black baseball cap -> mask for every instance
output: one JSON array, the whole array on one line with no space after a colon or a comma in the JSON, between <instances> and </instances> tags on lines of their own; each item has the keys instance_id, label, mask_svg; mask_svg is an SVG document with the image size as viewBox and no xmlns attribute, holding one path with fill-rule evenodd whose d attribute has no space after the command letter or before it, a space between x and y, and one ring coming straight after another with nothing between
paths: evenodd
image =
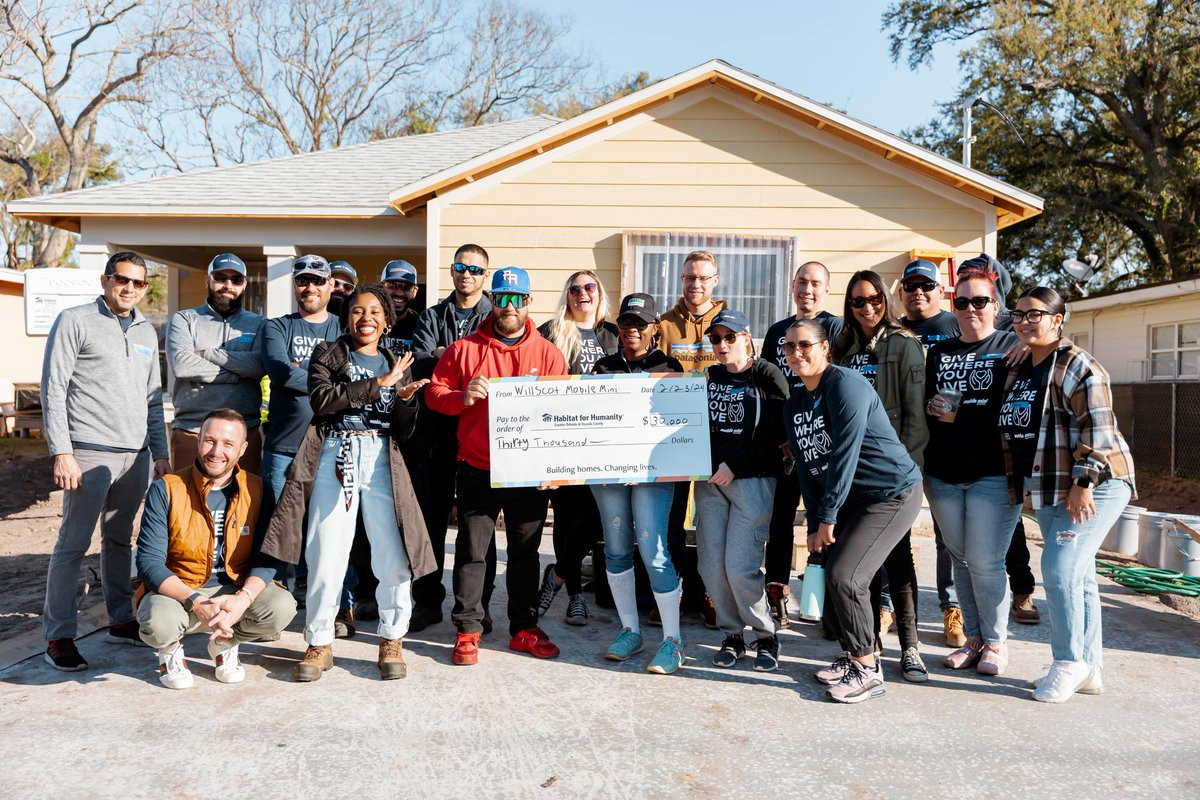
<instances>
[{"instance_id":1,"label":"black baseball cap","mask_svg":"<svg viewBox=\"0 0 1200 800\"><path fill-rule=\"evenodd\" d=\"M623 297L618 315L618 320L623 317L634 317L646 323L656 323L659 319L656 302L652 295L641 293L634 293Z\"/></svg>"}]
</instances>

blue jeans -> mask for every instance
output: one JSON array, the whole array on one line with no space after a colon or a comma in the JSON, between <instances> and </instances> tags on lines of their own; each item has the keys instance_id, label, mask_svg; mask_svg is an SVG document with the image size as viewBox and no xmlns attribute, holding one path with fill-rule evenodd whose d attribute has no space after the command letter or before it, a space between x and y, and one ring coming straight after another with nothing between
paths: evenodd
<instances>
[{"instance_id":1,"label":"blue jeans","mask_svg":"<svg viewBox=\"0 0 1200 800\"><path fill-rule=\"evenodd\" d=\"M657 593L673 592L679 587L679 580L667 548L668 520L674 495L674 483L647 483L631 486L616 484L595 485L591 487L601 516L604 533L604 546L607 572L620 574L633 569L633 554L636 534L636 545L647 571L652 590Z\"/></svg>"},{"instance_id":2,"label":"blue jeans","mask_svg":"<svg viewBox=\"0 0 1200 800\"><path fill-rule=\"evenodd\" d=\"M1097 666L1102 663L1101 605L1095 569L1095 557L1105 537L1129 502L1132 492L1129 484L1120 479L1109 479L1093 489L1093 498L1097 513L1089 520L1073 524L1065 500L1057 505L1038 509L1036 513L1043 540L1042 572L1050 619L1052 655L1055 661L1085 662Z\"/></svg>"},{"instance_id":3,"label":"blue jeans","mask_svg":"<svg viewBox=\"0 0 1200 800\"><path fill-rule=\"evenodd\" d=\"M954 582L957 587L966 635L997 645L1005 642L1011 601L1005 559L1022 506L1009 503L1007 480L1006 476L994 476L959 484L948 483L933 477L926 477L925 489L932 511L942 532L942 539L953 560Z\"/></svg>"}]
</instances>

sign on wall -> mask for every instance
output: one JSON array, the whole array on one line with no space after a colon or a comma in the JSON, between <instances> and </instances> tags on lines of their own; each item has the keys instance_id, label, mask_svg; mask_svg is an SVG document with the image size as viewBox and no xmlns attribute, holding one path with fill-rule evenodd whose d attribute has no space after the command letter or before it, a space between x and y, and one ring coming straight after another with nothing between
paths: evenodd
<instances>
[{"instance_id":1,"label":"sign on wall","mask_svg":"<svg viewBox=\"0 0 1200 800\"><path fill-rule=\"evenodd\" d=\"M25 329L27 335L48 335L61 310L88 303L102 293L100 271L65 268L40 268L25 271L24 297Z\"/></svg>"}]
</instances>

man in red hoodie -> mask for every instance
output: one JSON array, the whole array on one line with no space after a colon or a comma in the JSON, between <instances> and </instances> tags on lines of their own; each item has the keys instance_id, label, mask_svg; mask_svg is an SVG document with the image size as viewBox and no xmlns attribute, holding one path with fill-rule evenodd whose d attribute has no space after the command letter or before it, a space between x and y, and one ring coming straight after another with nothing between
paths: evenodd
<instances>
[{"instance_id":1,"label":"man in red hoodie","mask_svg":"<svg viewBox=\"0 0 1200 800\"><path fill-rule=\"evenodd\" d=\"M455 601L452 617L458 631L452 661L460 665L477 664L484 609L482 598L485 579L485 556L495 533L497 518L502 510L506 520L508 612L511 638L510 649L542 658L554 658L560 651L537 625L536 603L539 585L539 545L547 513L548 495L537 488L491 488L488 395L490 378L565 375L569 371L559 349L540 335L527 315L531 297L529 276L522 268L506 267L494 272L490 297L492 312L474 333L451 344L439 360L426 391L426 402L433 411L459 416L457 483L458 523L453 578Z\"/></svg>"}]
</instances>

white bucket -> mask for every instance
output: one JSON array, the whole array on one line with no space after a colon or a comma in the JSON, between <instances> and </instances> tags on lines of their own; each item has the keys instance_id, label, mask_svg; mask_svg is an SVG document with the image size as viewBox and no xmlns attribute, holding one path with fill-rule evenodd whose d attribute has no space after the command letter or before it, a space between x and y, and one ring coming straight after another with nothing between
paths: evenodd
<instances>
[{"instance_id":1,"label":"white bucket","mask_svg":"<svg viewBox=\"0 0 1200 800\"><path fill-rule=\"evenodd\" d=\"M1128 505L1111 529L1101 546L1103 550L1129 555L1137 553L1139 549L1139 518L1147 509L1138 506Z\"/></svg>"},{"instance_id":2,"label":"white bucket","mask_svg":"<svg viewBox=\"0 0 1200 800\"><path fill-rule=\"evenodd\" d=\"M1200 530L1200 516L1174 515L1172 519L1163 523L1163 568L1178 572L1190 577L1200 577L1200 542L1195 541L1187 531L1175 524L1176 519L1194 530Z\"/></svg>"},{"instance_id":3,"label":"white bucket","mask_svg":"<svg viewBox=\"0 0 1200 800\"><path fill-rule=\"evenodd\" d=\"M1141 513L1138 523L1139 535L1139 544L1137 550L1137 559L1144 565L1150 567L1161 567L1163 562L1162 529L1162 523L1174 515L1164 512L1158 512L1146 511Z\"/></svg>"}]
</instances>

